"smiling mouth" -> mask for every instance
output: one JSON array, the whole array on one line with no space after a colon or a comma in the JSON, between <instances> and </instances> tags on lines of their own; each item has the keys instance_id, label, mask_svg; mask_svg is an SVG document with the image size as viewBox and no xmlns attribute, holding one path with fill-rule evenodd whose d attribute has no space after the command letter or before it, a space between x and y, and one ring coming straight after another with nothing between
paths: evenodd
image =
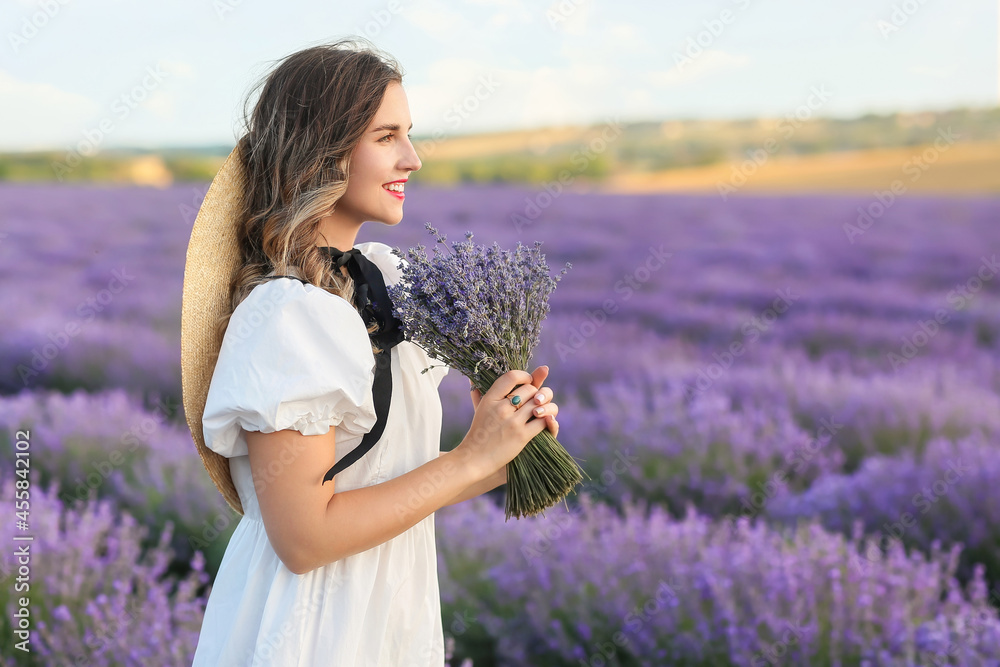
<instances>
[{"instance_id":1,"label":"smiling mouth","mask_svg":"<svg viewBox=\"0 0 1000 667\"><path fill-rule=\"evenodd\" d=\"M404 191L404 184L400 182L396 183L382 185L382 189L392 195L401 200L405 198Z\"/></svg>"}]
</instances>

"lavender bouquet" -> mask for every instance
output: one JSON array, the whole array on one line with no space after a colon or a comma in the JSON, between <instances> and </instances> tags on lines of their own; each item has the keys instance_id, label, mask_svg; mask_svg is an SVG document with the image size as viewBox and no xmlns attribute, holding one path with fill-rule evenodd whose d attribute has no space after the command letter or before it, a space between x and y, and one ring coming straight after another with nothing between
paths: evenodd
<instances>
[{"instance_id":1,"label":"lavender bouquet","mask_svg":"<svg viewBox=\"0 0 1000 667\"><path fill-rule=\"evenodd\" d=\"M435 245L434 256L428 256L422 244L408 250L399 283L387 287L394 304L394 314L402 321L407 339L422 347L427 353L463 373L484 394L501 375L513 369L526 370L533 349L538 345L541 325L549 311L548 297L571 263L553 279L536 240L533 250L519 244L515 251L503 250L496 243L489 248L472 243L472 232L466 233L466 241L451 243L452 253L441 253ZM535 436L507 466L506 519L536 515L563 499L582 479L580 466L547 429ZM428 222L425 226L441 245L448 241ZM404 257L397 247L392 253Z\"/></svg>"}]
</instances>

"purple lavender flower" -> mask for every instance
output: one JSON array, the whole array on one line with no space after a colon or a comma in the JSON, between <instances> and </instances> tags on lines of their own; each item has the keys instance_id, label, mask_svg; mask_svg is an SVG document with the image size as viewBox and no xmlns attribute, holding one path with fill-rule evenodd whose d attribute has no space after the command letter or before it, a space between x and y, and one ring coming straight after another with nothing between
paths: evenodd
<instances>
[{"instance_id":1,"label":"purple lavender flower","mask_svg":"<svg viewBox=\"0 0 1000 667\"><path fill-rule=\"evenodd\" d=\"M551 277L538 241L528 250L519 243L515 251L503 249L495 242L490 248L473 243L472 232L466 232L466 241L451 243L451 252L442 254L436 246L430 257L422 244L410 249L405 257L397 247L393 252L404 260L400 281L388 287L395 314L402 321L406 337L434 357L465 374L481 392L486 392L501 374L513 369L526 369L534 348L538 345L542 323L549 311L548 297L570 266L569 262L555 278ZM507 517L536 515L561 500L582 480L580 468L560 443L546 430L534 437L507 467ZM436 236L438 244L447 245L447 240L428 222L425 227Z\"/></svg>"},{"instance_id":2,"label":"purple lavender flower","mask_svg":"<svg viewBox=\"0 0 1000 667\"><path fill-rule=\"evenodd\" d=\"M991 602L980 565L964 591L954 576L962 547L933 544L928 555L910 554L898 543L884 553L860 532L860 523L850 535L828 532L815 522L805 523L793 531L780 530L758 520L717 521L698 513L690 503L682 520L655 504L627 502L620 512L583 494L572 510L519 521L500 532L501 509L484 497L437 511L444 619L461 618L464 622L444 629L455 638L457 654L478 656L477 646L493 646L489 658L500 664L563 665L847 665L868 664L971 665L997 664L1000 659L1000 619Z\"/></svg>"},{"instance_id":3,"label":"purple lavender flower","mask_svg":"<svg viewBox=\"0 0 1000 667\"><path fill-rule=\"evenodd\" d=\"M206 604L209 578L201 551L195 552L189 573L179 579L167 573L174 556L169 546L174 526L169 522L148 550L142 548L148 528L107 501L91 499L74 507L65 507L59 499L58 483L50 487L30 486L30 520L27 531L16 530L14 511L0 512L0 531L9 547L0 552L0 579L7 583L0 590L0 606L4 611L0 626L5 638L0 651L0 664L14 664L33 654L41 660L22 664L155 665L185 666L191 664ZM15 592L14 579L20 565L13 545L30 548L30 610L33 623L29 655L14 650L13 615L24 593ZM14 508L15 479L9 471L0 480L0 500L7 508ZM33 535L33 541L12 541L13 535Z\"/></svg>"}]
</instances>

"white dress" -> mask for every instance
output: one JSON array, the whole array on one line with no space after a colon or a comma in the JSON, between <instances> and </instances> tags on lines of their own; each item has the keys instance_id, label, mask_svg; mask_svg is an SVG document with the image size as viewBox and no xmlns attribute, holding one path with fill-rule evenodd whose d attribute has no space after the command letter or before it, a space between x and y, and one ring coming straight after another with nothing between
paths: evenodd
<instances>
[{"instance_id":1,"label":"white dress","mask_svg":"<svg viewBox=\"0 0 1000 667\"><path fill-rule=\"evenodd\" d=\"M268 432L290 428L312 436L336 428L336 462L357 446L376 421L372 391L374 359L364 321L351 303L318 287L290 278L276 278L254 288L232 315L210 384L203 422L206 446L230 459L230 470L245 511L228 545L210 592L193 667L268 666L278 667L351 666L442 667L445 663L433 513L402 534L376 547L300 575L293 574L277 556L265 532L249 464L244 430ZM393 348L391 406L383 436L369 452L334 478L336 493L376 484L406 473L439 455L442 411L437 387L449 369L412 342L404 341ZM354 246L381 269L387 286L398 282L403 261L384 243L368 242Z\"/></svg>"}]
</instances>

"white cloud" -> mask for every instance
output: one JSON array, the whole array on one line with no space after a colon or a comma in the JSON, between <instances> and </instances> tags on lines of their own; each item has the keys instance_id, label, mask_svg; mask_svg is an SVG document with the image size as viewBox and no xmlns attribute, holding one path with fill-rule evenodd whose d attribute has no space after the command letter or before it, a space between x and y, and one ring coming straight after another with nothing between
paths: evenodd
<instances>
[{"instance_id":1,"label":"white cloud","mask_svg":"<svg viewBox=\"0 0 1000 667\"><path fill-rule=\"evenodd\" d=\"M942 67L913 66L908 69L913 73L928 76L934 78L943 78L947 77L952 73L952 68Z\"/></svg>"},{"instance_id":2,"label":"white cloud","mask_svg":"<svg viewBox=\"0 0 1000 667\"><path fill-rule=\"evenodd\" d=\"M609 56L620 57L621 54L634 54L648 56L659 55L659 51L648 42L642 29L634 24L626 23L615 23L608 26L605 37L600 40Z\"/></svg>"},{"instance_id":3,"label":"white cloud","mask_svg":"<svg viewBox=\"0 0 1000 667\"><path fill-rule=\"evenodd\" d=\"M473 24L457 12L449 10L447 5L439 0L426 0L421 2L407 5L402 14L410 23L424 31L432 37L444 39L453 38L457 35L470 33Z\"/></svg>"},{"instance_id":4,"label":"white cloud","mask_svg":"<svg viewBox=\"0 0 1000 667\"><path fill-rule=\"evenodd\" d=\"M156 116L165 120L172 120L176 118L177 104L175 95L159 90L154 90L143 103L143 108L147 110Z\"/></svg>"},{"instance_id":5,"label":"white cloud","mask_svg":"<svg viewBox=\"0 0 1000 667\"><path fill-rule=\"evenodd\" d=\"M184 61L180 61L164 60L162 59L158 61L159 67L164 70L173 77L186 78L196 78L195 73L195 69L191 63Z\"/></svg>"},{"instance_id":6,"label":"white cloud","mask_svg":"<svg viewBox=\"0 0 1000 667\"><path fill-rule=\"evenodd\" d=\"M445 58L434 61L425 70L426 83L416 84L404 83L413 120L415 134L428 134L436 131L448 134L455 132L468 132L471 126L481 124L484 117L494 117L498 97L502 98L512 86L512 77L509 70L504 70L487 63L466 58Z\"/></svg>"},{"instance_id":7,"label":"white cloud","mask_svg":"<svg viewBox=\"0 0 1000 667\"><path fill-rule=\"evenodd\" d=\"M6 100L0 109L0 149L29 150L51 148L57 136L71 136L85 126L86 122L101 110L99 105L85 96L64 91L50 84L22 81L0 69L0 99Z\"/></svg>"},{"instance_id":8,"label":"white cloud","mask_svg":"<svg viewBox=\"0 0 1000 667\"><path fill-rule=\"evenodd\" d=\"M493 28L502 28L514 23L532 23L535 18L532 10L525 6L522 0L466 0L466 4L476 5L482 7L501 9L490 15L486 22Z\"/></svg>"},{"instance_id":9,"label":"white cloud","mask_svg":"<svg viewBox=\"0 0 1000 667\"><path fill-rule=\"evenodd\" d=\"M436 131L449 135L503 128L548 126L597 122L612 115L625 101L630 113L647 113L652 103L647 82L637 73L619 71L607 65L596 67L573 63L560 67L544 66L530 69L499 68L485 63L456 58L435 61L428 69L427 83L405 86L414 124L414 134L426 136ZM492 82L496 88L489 93L485 82Z\"/></svg>"},{"instance_id":10,"label":"white cloud","mask_svg":"<svg viewBox=\"0 0 1000 667\"><path fill-rule=\"evenodd\" d=\"M666 70L647 72L647 78L650 83L657 86L670 86L682 84L704 78L709 75L717 72L742 68L750 62L749 56L742 54L731 54L725 51L708 49L690 60Z\"/></svg>"},{"instance_id":11,"label":"white cloud","mask_svg":"<svg viewBox=\"0 0 1000 667\"><path fill-rule=\"evenodd\" d=\"M589 22L592 4L591 0L554 0L545 12L545 19L549 26L558 32L573 35L581 36L586 34Z\"/></svg>"}]
</instances>

